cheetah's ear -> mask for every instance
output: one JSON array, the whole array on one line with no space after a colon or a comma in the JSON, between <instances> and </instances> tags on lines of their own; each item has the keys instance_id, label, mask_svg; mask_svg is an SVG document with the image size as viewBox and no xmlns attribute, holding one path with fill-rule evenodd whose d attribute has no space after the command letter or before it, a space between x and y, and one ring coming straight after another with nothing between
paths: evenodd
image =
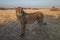
<instances>
[{"instance_id":1,"label":"cheetah's ear","mask_svg":"<svg viewBox=\"0 0 60 40\"><path fill-rule=\"evenodd\" d=\"M20 9L23 10L23 8Z\"/></svg>"}]
</instances>

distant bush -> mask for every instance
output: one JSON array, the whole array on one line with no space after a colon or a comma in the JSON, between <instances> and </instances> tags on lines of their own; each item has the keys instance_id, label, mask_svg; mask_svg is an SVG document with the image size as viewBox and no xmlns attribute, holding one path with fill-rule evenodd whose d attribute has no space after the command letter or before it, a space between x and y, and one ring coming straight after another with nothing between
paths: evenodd
<instances>
[{"instance_id":1,"label":"distant bush","mask_svg":"<svg viewBox=\"0 0 60 40\"><path fill-rule=\"evenodd\" d=\"M6 8L0 8L0 10L6 10Z\"/></svg>"},{"instance_id":2,"label":"distant bush","mask_svg":"<svg viewBox=\"0 0 60 40\"><path fill-rule=\"evenodd\" d=\"M54 6L49 10L52 11L59 11L59 9L54 7Z\"/></svg>"}]
</instances>

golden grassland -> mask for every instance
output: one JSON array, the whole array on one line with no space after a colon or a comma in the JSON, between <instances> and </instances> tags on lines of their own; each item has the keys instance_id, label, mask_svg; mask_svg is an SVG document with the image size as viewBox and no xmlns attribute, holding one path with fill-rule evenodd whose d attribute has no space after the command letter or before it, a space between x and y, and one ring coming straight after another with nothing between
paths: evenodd
<instances>
[{"instance_id":1,"label":"golden grassland","mask_svg":"<svg viewBox=\"0 0 60 40\"><path fill-rule=\"evenodd\" d=\"M38 40L36 39L40 40L43 40L43 39L46 40L60 40L60 11L51 11L51 9L45 8L47 9L42 8L37 10L28 9L24 9L25 12L29 13L33 12L31 13L35 12L39 11L37 12L42 12L44 15L44 22L48 23L46 24L48 25L43 25L42 31L43 30L44 30L42 39L40 37L41 36L37 36L35 35L39 35L35 33L36 29L35 27L39 27L38 26L35 21L35 24L30 25L32 26L26 27L27 28L26 33L27 31L26 40ZM20 25L17 20L16 13L17 12L13 9L11 10L0 10L0 40L20 40L20 36L19 38L20 32ZM45 36L45 37L44 38L44 36Z\"/></svg>"},{"instance_id":2,"label":"golden grassland","mask_svg":"<svg viewBox=\"0 0 60 40\"><path fill-rule=\"evenodd\" d=\"M1 23L8 20L15 20L16 18L16 12L13 8L12 10L0 10L0 23ZM47 8L47 9L41 8L43 9L34 10L29 9L27 10L23 10L28 13L38 12L36 11L41 12L45 15L51 15L57 18L60 16L60 11L51 11L51 10Z\"/></svg>"}]
</instances>

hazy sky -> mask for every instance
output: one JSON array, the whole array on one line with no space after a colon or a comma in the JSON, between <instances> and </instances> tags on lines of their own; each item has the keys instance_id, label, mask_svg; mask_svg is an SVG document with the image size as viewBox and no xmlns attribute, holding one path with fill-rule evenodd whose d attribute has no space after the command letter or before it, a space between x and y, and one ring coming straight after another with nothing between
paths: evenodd
<instances>
[{"instance_id":1,"label":"hazy sky","mask_svg":"<svg viewBox=\"0 0 60 40\"><path fill-rule=\"evenodd\" d=\"M58 7L60 8L60 0L0 0L0 7L19 7L17 6L26 7L32 7L43 8L47 8L48 7L49 8L53 6Z\"/></svg>"}]
</instances>

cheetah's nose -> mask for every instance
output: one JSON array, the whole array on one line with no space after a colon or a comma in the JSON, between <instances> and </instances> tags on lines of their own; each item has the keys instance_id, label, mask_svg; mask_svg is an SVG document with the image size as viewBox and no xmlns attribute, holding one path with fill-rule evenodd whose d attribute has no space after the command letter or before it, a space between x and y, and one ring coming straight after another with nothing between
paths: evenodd
<instances>
[{"instance_id":1,"label":"cheetah's nose","mask_svg":"<svg viewBox=\"0 0 60 40\"><path fill-rule=\"evenodd\" d=\"M47 25L47 23L44 23L44 25Z\"/></svg>"}]
</instances>

